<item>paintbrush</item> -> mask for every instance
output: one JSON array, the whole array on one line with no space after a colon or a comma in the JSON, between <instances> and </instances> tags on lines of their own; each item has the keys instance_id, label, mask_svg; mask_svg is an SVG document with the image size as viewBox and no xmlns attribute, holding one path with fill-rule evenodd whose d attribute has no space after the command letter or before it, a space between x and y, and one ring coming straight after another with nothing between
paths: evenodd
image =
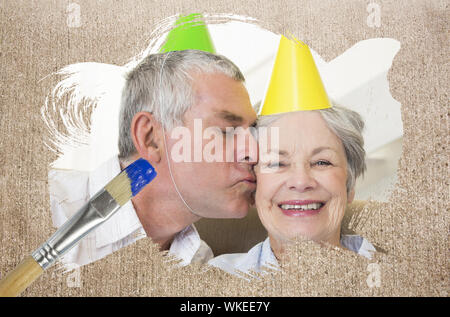
<instances>
[{"instance_id":1,"label":"paintbrush","mask_svg":"<svg viewBox=\"0 0 450 317\"><path fill-rule=\"evenodd\" d=\"M133 197L139 193L141 189L154 179L156 172L149 162L143 159L138 159L124 170L97 193L78 211L68 220L44 243L29 256L24 259L13 271L9 272L5 278L0 281L0 297L11 296L17 296L46 270L85 236L107 220L119 209Z\"/></svg>"}]
</instances>

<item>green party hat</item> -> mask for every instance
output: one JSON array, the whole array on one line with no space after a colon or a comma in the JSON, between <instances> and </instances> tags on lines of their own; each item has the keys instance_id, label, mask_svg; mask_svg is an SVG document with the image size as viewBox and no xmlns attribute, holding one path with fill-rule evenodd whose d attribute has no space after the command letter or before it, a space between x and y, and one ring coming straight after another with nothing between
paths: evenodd
<instances>
[{"instance_id":1,"label":"green party hat","mask_svg":"<svg viewBox=\"0 0 450 317\"><path fill-rule=\"evenodd\" d=\"M159 53L192 49L206 51L215 54L215 49L212 40L205 22L201 19L203 15L199 14L191 14L179 17L175 24L176 27L171 30L167 36L166 40Z\"/></svg>"}]
</instances>

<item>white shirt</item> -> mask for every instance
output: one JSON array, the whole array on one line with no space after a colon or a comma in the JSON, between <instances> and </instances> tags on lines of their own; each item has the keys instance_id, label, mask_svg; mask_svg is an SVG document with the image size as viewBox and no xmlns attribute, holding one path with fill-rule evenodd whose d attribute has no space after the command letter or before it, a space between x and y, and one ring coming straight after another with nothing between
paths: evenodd
<instances>
[{"instance_id":1,"label":"white shirt","mask_svg":"<svg viewBox=\"0 0 450 317\"><path fill-rule=\"evenodd\" d=\"M278 262L271 248L269 237L266 240L257 244L246 253L224 254L214 258L207 263L219 268L229 273L242 276L242 273L249 273L249 271L262 272L264 267L279 268ZM363 237L356 235L343 235L341 238L341 244L346 248L370 259L372 255L371 253L376 251L373 245Z\"/></svg>"},{"instance_id":2,"label":"white shirt","mask_svg":"<svg viewBox=\"0 0 450 317\"><path fill-rule=\"evenodd\" d=\"M120 173L120 164L116 155L92 172L53 169L49 171L49 182L50 202L52 214L52 220L55 227L59 227L63 224L75 213L95 194ZM68 268L72 269L98 260L146 236L145 231L136 214L133 204L130 200L108 220L82 239L79 243L61 258L62 263ZM169 250L169 254L176 255L181 261L180 265L187 265L192 262L199 263L205 263L214 257L212 251L206 243L201 240L195 227L190 225L176 235Z\"/></svg>"}]
</instances>

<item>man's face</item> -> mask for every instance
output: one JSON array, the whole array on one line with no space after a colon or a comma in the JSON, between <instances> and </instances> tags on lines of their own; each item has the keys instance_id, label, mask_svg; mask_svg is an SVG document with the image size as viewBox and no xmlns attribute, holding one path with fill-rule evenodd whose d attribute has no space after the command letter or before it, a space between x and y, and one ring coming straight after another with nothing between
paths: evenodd
<instances>
[{"instance_id":1,"label":"man's face","mask_svg":"<svg viewBox=\"0 0 450 317\"><path fill-rule=\"evenodd\" d=\"M248 92L243 84L223 74L204 74L194 73L193 78L196 100L191 108L185 113L184 120L186 131L190 131L190 139L186 139L189 146L180 151L181 135L174 135L174 130L166 133L169 158L175 183L184 199L197 216L209 218L240 218L245 217L250 206L253 202L253 194L256 188L253 167L257 160L257 144L248 128L255 125L256 114L250 103ZM190 158L190 162L185 160L180 162L179 154ZM241 127L241 131L237 134L229 129Z\"/></svg>"}]
</instances>

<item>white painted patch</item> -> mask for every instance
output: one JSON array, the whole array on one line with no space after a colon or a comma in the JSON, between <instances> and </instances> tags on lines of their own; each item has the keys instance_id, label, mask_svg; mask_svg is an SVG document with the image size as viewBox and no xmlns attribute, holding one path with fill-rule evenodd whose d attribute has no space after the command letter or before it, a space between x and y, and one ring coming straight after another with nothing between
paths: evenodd
<instances>
[{"instance_id":1,"label":"white painted patch","mask_svg":"<svg viewBox=\"0 0 450 317\"><path fill-rule=\"evenodd\" d=\"M174 23L176 17L169 17L156 26L154 34L160 32L162 36L151 41L146 50L130 60L128 64L120 66L97 63L81 63L67 66L61 72L66 78L55 87L54 95L60 97L64 93L70 93L70 102L58 107L50 103L42 108L42 115L49 128L51 135L50 146L61 154L52 164L52 168L91 171L112 156L118 154L118 118L121 93L124 82L123 75L140 61L147 54L157 52L167 33L161 31ZM400 105L390 94L387 74L392 64L393 59L400 48L400 43L394 39L378 38L359 42L331 61L326 62L311 48L312 53L330 98L347 107L360 113L366 122L365 134L366 150L369 154L403 135ZM250 23L235 21L222 24L213 24L208 26L218 54L225 55L236 63L241 69L246 77L246 83L252 103L261 100L270 75L272 63L277 50L279 36ZM68 133L61 134L51 119L51 114L61 116ZM92 113L90 128L82 119L82 113L91 107L94 109ZM86 106L81 103L84 97L90 101ZM242 21L249 20L245 17L240 17Z\"/></svg>"}]
</instances>

